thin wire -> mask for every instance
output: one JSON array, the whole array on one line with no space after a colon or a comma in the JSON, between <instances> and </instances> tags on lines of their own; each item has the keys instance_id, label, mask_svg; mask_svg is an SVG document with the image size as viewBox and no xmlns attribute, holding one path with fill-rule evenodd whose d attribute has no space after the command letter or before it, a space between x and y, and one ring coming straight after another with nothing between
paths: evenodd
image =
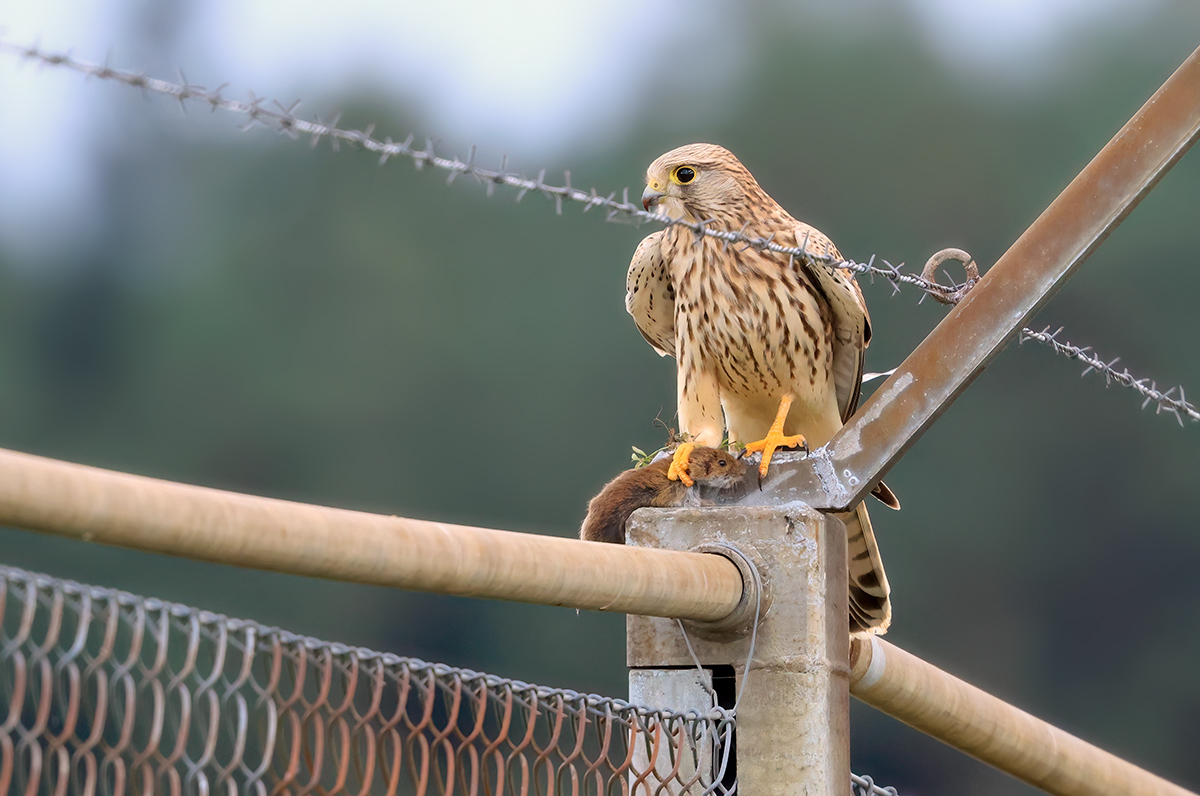
<instances>
[{"instance_id":1,"label":"thin wire","mask_svg":"<svg viewBox=\"0 0 1200 796\"><path fill-rule=\"evenodd\" d=\"M736 717L738 708L743 698L748 681L756 647L757 633L760 617L763 588L760 575L753 566L750 571L755 581L756 591L756 599L754 619L752 627L747 658L738 694L730 713ZM695 652L683 621L677 618L676 622L681 632L688 651L697 669L701 675L700 682L713 700L713 704L717 705L717 696L714 689L705 682L704 676L704 669Z\"/></svg>"},{"instance_id":2,"label":"thin wire","mask_svg":"<svg viewBox=\"0 0 1200 796\"><path fill-rule=\"evenodd\" d=\"M706 674L705 670L693 648L690 638L682 619L676 618L676 623L682 635L687 649L696 669L700 675L699 681L701 685L708 694L712 700L713 705L718 705L718 698L714 688L708 684L704 675Z\"/></svg>"},{"instance_id":3,"label":"thin wire","mask_svg":"<svg viewBox=\"0 0 1200 796\"><path fill-rule=\"evenodd\" d=\"M755 581L756 593L756 601L754 621L752 628L748 654L743 676L743 681L731 712L735 715L744 695L747 684L756 646L757 634L760 618L762 596L764 589L761 577L756 568L752 566L748 568Z\"/></svg>"}]
</instances>

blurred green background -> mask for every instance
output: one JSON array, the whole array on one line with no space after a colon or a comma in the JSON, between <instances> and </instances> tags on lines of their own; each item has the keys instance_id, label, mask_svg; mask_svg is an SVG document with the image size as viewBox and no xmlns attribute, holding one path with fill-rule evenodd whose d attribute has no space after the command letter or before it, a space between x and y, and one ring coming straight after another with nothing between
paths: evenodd
<instances>
[{"instance_id":1,"label":"blurred green background","mask_svg":"<svg viewBox=\"0 0 1200 796\"><path fill-rule=\"evenodd\" d=\"M351 149L307 146L258 128L238 134L241 119L94 80L78 91L90 114L67 129L94 181L93 198L49 224L5 228L0 260L0 446L56 458L263 495L451 522L574 536L589 497L629 461L630 446L658 448L673 414L674 366L646 346L622 307L625 266L646 228L604 223L602 216L499 190L489 200L479 186ZM446 130L432 100L382 91L379 75L310 98L301 79L291 88L312 112L343 111L341 127L376 125L377 135L441 137L440 151L476 157L551 181L568 168L576 186L639 191L642 171L655 156L686 141L718 141L734 151L781 204L830 235L848 257L918 264L946 245L967 248L986 269L1200 42L1200 10L1183 3L1111 4L1103 20L1068 29L1039 60L1019 50L974 62L967 55L978 42L937 40L911 6L864 2L858 15L805 7L709 3L654 12L636 47L589 50L587 41L529 43L547 71L573 58L620 65L605 96L628 93L626 115L572 139L470 126ZM1200 788L1200 682L1187 662L1200 654L1200 527L1194 515L1200 459L1195 426L1139 409L1139 398L1032 343L1006 350L887 477L905 510L874 515L895 598L893 642L1041 717L1192 789ZM555 686L619 696L625 693L623 617L363 588L145 555L0 529L0 562L281 625L295 631ZM1163 384L1200 387L1197 333L1200 155L1192 153L1169 174L1037 320ZM908 794L1026 794L1034 791L856 703L853 709L853 768ZM123 3L115 64L171 79L180 65L194 81L262 92L186 36L192 4ZM945 314L940 305L882 284L864 286L876 328L867 369L894 367ZM26 67L0 54L0 79L33 93L84 78ZM0 208L21 206L26 188L0 181ZM103 44L77 57L103 61ZM12 116L7 127L41 135Z\"/></svg>"}]
</instances>

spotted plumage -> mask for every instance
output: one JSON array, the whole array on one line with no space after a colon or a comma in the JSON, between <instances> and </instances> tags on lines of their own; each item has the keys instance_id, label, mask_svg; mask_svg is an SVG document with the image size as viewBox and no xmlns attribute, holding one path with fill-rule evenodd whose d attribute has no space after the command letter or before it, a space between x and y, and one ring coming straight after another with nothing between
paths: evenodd
<instances>
[{"instance_id":1,"label":"spotted plumage","mask_svg":"<svg viewBox=\"0 0 1200 796\"><path fill-rule=\"evenodd\" d=\"M790 401L783 434L800 434L814 447L825 444L857 408L870 323L863 297L851 273L705 236L679 225L647 235L635 251L627 277L626 306L643 336L662 355L678 359L678 417L681 430L699 445L715 446L726 436L732 441L750 442L767 436L782 401ZM708 144L692 144L664 154L648 167L643 203L673 217L736 231L839 260L838 250L823 233L795 219L767 195L747 169L725 148ZM841 515L849 534L851 629L884 632L890 621L889 588L865 506Z\"/></svg>"}]
</instances>

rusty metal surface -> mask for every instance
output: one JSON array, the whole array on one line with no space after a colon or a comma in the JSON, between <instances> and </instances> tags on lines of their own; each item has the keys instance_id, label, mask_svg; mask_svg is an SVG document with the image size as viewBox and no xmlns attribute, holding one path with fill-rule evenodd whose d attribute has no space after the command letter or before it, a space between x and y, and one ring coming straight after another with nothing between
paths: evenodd
<instances>
[{"instance_id":1,"label":"rusty metal surface","mask_svg":"<svg viewBox=\"0 0 1200 796\"><path fill-rule=\"evenodd\" d=\"M782 501L799 500L821 509L843 509L858 503L920 436L991 361L1200 136L1200 52L1196 50L1006 252L966 296L897 369L830 442L800 462L774 467L760 500Z\"/></svg>"}]
</instances>

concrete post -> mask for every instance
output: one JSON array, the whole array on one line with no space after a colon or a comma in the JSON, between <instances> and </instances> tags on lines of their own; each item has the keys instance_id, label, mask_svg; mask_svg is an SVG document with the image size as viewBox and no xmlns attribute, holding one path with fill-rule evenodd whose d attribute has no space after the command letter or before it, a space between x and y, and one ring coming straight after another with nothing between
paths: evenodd
<instances>
[{"instance_id":1,"label":"concrete post","mask_svg":"<svg viewBox=\"0 0 1200 796\"><path fill-rule=\"evenodd\" d=\"M733 697L745 687L737 712L736 751L739 795L849 794L848 629L846 541L842 523L799 504L787 507L720 507L704 509L644 509L635 513L629 526L629 545L680 550L700 550L728 555L743 572L743 579L754 588L761 583L761 602L750 596L728 621L720 624L684 622L697 657L704 667L732 667L737 679ZM696 666L675 620L630 615L627 621L627 652L632 695L644 705L687 709L712 702L699 678L685 671ZM760 618L749 672L746 668L756 603Z\"/></svg>"}]
</instances>

